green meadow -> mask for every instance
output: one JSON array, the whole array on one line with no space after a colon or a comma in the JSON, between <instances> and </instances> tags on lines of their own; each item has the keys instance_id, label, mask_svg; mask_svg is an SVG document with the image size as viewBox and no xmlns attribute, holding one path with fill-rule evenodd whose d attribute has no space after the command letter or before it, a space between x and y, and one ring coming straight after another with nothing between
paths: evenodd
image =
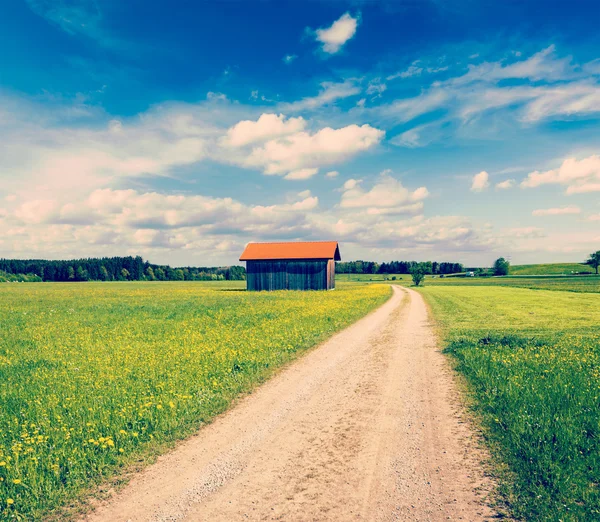
<instances>
[{"instance_id":1,"label":"green meadow","mask_svg":"<svg viewBox=\"0 0 600 522\"><path fill-rule=\"evenodd\" d=\"M492 451L496 471L500 478L501 501L513 517L524 520L575 521L600 520L600 297L597 278L528 281L529 288L521 288L510 278L497 279L509 283L496 283L496 278L455 283L444 280L428 280L420 291L428 303L438 324L445 349L455 361L457 370L466 378L469 400Z\"/></svg>"},{"instance_id":2,"label":"green meadow","mask_svg":"<svg viewBox=\"0 0 600 522\"><path fill-rule=\"evenodd\" d=\"M235 398L269 377L274 370L383 303L390 295L389 285L347 285L332 292L290 292L250 293L243 291L245 283L138 283L3 284L0 289L0 520L39 520L53 513L62 520L61 507L93 490L94 486L163 450L177 440L190 434L228 407Z\"/></svg>"},{"instance_id":3,"label":"green meadow","mask_svg":"<svg viewBox=\"0 0 600 522\"><path fill-rule=\"evenodd\" d=\"M448 287L452 286L457 287L501 287L522 288L542 290L550 290L567 292L588 293L596 293L600 292L600 276L590 275L583 276L521 276L515 277L511 276L493 277L449 277L443 278L427 276L424 281L424 286ZM404 276L404 279L400 281L400 284L408 285L412 284L411 276Z\"/></svg>"},{"instance_id":4,"label":"green meadow","mask_svg":"<svg viewBox=\"0 0 600 522\"><path fill-rule=\"evenodd\" d=\"M594 272L594 269L588 265L577 263L553 263L549 264L516 265L510 267L509 275L569 275L588 272Z\"/></svg>"}]
</instances>

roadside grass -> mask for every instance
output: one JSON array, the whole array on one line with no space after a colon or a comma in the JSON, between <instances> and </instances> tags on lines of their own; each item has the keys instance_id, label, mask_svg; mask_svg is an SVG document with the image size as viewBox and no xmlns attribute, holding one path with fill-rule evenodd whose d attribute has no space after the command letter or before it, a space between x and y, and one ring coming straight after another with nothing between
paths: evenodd
<instances>
[{"instance_id":1,"label":"roadside grass","mask_svg":"<svg viewBox=\"0 0 600 522\"><path fill-rule=\"evenodd\" d=\"M509 471L501 474L501 493L513 516L523 520L575 521L600 520L600 327L600 295L500 287L427 285L421 290L440 326L446 349L455 359L458 371L465 375L473 399L472 403L501 470L504 463Z\"/></svg>"},{"instance_id":2,"label":"roadside grass","mask_svg":"<svg viewBox=\"0 0 600 522\"><path fill-rule=\"evenodd\" d=\"M513 277L509 276L495 277L461 277L443 278L427 276L422 284L427 287L431 286L442 287L509 287L572 292L595 293L600 292L600 276L523 276ZM409 276L405 276L404 279L398 282L403 285L411 285L412 281Z\"/></svg>"},{"instance_id":3,"label":"roadside grass","mask_svg":"<svg viewBox=\"0 0 600 522\"><path fill-rule=\"evenodd\" d=\"M194 431L228 407L236 397L268 378L274 370L383 303L391 293L386 285L342 285L333 292L289 292L251 293L243 291L243 283L138 283L6 284L0 288L0 520L40 520L52 515L62 520L61 507L93 491L94 487Z\"/></svg>"}]
</instances>

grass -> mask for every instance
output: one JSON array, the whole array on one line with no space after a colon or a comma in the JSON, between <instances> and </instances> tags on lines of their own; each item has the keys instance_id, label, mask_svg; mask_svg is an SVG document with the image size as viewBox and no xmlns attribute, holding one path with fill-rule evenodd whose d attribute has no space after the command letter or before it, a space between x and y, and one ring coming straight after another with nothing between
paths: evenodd
<instances>
[{"instance_id":1,"label":"grass","mask_svg":"<svg viewBox=\"0 0 600 522\"><path fill-rule=\"evenodd\" d=\"M379 282L386 281L390 282L394 279L391 278L397 278L394 280L401 280L410 281L411 276L407 274L339 274L335 274L336 281L343 282Z\"/></svg>"},{"instance_id":2,"label":"grass","mask_svg":"<svg viewBox=\"0 0 600 522\"><path fill-rule=\"evenodd\" d=\"M461 277L443 278L427 276L424 282L424 287L506 287L573 292L594 293L600 292L600 276L525 276L513 277L509 276L499 277ZM412 280L406 277L398 284L408 285L412 285Z\"/></svg>"},{"instance_id":3,"label":"grass","mask_svg":"<svg viewBox=\"0 0 600 522\"><path fill-rule=\"evenodd\" d=\"M267 378L277 368L387 300L391 290L383 285L343 285L334 292L296 292L246 293L241 283L57 283L0 285L0 439L0 520L42 519L64 506L141 458L189 434L227 408L236 397Z\"/></svg>"},{"instance_id":4,"label":"grass","mask_svg":"<svg viewBox=\"0 0 600 522\"><path fill-rule=\"evenodd\" d=\"M588 265L577 263L555 263L551 264L514 265L510 267L510 275L568 275L586 272L594 272L594 269Z\"/></svg>"},{"instance_id":5,"label":"grass","mask_svg":"<svg viewBox=\"0 0 600 522\"><path fill-rule=\"evenodd\" d=\"M513 516L523 520L576 521L600 519L600 328L600 295L582 292L548 291L496 286L429 284L421 290L439 323L447 351L454 357L458 369L466 378L473 396L473 404L494 453L506 467L501 479L501 493Z\"/></svg>"}]
</instances>

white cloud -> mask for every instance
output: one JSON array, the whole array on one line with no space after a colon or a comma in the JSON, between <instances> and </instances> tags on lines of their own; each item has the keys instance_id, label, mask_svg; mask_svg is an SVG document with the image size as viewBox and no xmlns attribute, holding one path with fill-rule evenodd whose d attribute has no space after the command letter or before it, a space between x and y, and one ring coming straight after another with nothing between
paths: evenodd
<instances>
[{"instance_id":1,"label":"white cloud","mask_svg":"<svg viewBox=\"0 0 600 522\"><path fill-rule=\"evenodd\" d=\"M442 82L434 82L414 98L405 98L377 108L375 112L383 118L406 122L424 114L439 111L443 119L453 118L466 124L482 116L503 109L525 125L548 119L561 119L592 114L600 112L600 84L591 72L595 66L594 62L581 66L571 63L571 57L561 58L556 56L555 49L551 46L528 58L507 63L500 61L471 65L466 73ZM425 70L437 71L445 68L426 68L416 61L408 70L388 77L390 79L420 74ZM514 80L511 85L502 84L506 80Z\"/></svg>"},{"instance_id":2,"label":"white cloud","mask_svg":"<svg viewBox=\"0 0 600 522\"><path fill-rule=\"evenodd\" d=\"M546 237L547 235L544 230L538 227L515 227L515 228L504 229L503 236L510 238L529 239Z\"/></svg>"},{"instance_id":3,"label":"white cloud","mask_svg":"<svg viewBox=\"0 0 600 522\"><path fill-rule=\"evenodd\" d=\"M389 81L396 80L394 79L400 78L404 79L407 78L421 75L423 71L423 68L417 65L420 61L415 61L404 71L399 72L388 76L385 78Z\"/></svg>"},{"instance_id":4,"label":"white cloud","mask_svg":"<svg viewBox=\"0 0 600 522\"><path fill-rule=\"evenodd\" d=\"M228 100L227 96L223 93L209 91L206 96L207 100L212 101L220 102L224 102Z\"/></svg>"},{"instance_id":5,"label":"white cloud","mask_svg":"<svg viewBox=\"0 0 600 522\"><path fill-rule=\"evenodd\" d=\"M381 78L375 78L369 82L366 90L366 94L370 95L374 95L373 98L374 99L382 96L383 92L385 92L387 88L386 84L381 81Z\"/></svg>"},{"instance_id":6,"label":"white cloud","mask_svg":"<svg viewBox=\"0 0 600 522\"><path fill-rule=\"evenodd\" d=\"M450 68L447 66L442 66L438 65L432 66L425 66L421 60L415 60L406 70L395 73L386 77L387 81L391 81L399 78L404 79L417 76L421 76L423 73L434 74L448 70Z\"/></svg>"},{"instance_id":7,"label":"white cloud","mask_svg":"<svg viewBox=\"0 0 600 522\"><path fill-rule=\"evenodd\" d=\"M339 206L344 209L366 209L367 213L372 215L416 213L422 210L423 206L422 201L427 198L429 194L426 187L421 187L411 192L403 186L401 182L387 174L383 174L380 179L370 190L366 191L361 187L361 181L352 179L345 182Z\"/></svg>"},{"instance_id":8,"label":"white cloud","mask_svg":"<svg viewBox=\"0 0 600 522\"><path fill-rule=\"evenodd\" d=\"M303 180L308 179L314 176L318 173L319 168L305 168L297 170L288 173L284 178L288 180Z\"/></svg>"},{"instance_id":9,"label":"white cloud","mask_svg":"<svg viewBox=\"0 0 600 522\"><path fill-rule=\"evenodd\" d=\"M556 57L555 46L552 45L526 59L507 64L500 62L486 62L476 65L470 65L466 74L448 81L452 85L467 84L480 81L490 83L508 79L528 79L536 81L541 80L551 81L568 79L576 74L570 57L560 59Z\"/></svg>"},{"instance_id":10,"label":"white cloud","mask_svg":"<svg viewBox=\"0 0 600 522\"><path fill-rule=\"evenodd\" d=\"M320 28L315 31L316 40L322 44L322 49L325 53L334 54L340 51L343 45L355 35L359 21L358 17L354 18L349 13L345 13L328 28Z\"/></svg>"},{"instance_id":11,"label":"white cloud","mask_svg":"<svg viewBox=\"0 0 600 522\"><path fill-rule=\"evenodd\" d=\"M316 96L306 97L293 103L283 103L279 105L279 109L285 112L296 112L308 110L315 110L326 105L336 102L338 100L350 97L358 94L362 91L355 79L347 79L342 82L322 82L320 92Z\"/></svg>"},{"instance_id":12,"label":"white cloud","mask_svg":"<svg viewBox=\"0 0 600 522\"><path fill-rule=\"evenodd\" d=\"M423 147L435 140L439 135L441 131L441 125L444 122L434 122L414 127L396 136L390 140L390 143L396 146L412 148Z\"/></svg>"},{"instance_id":13,"label":"white cloud","mask_svg":"<svg viewBox=\"0 0 600 522\"><path fill-rule=\"evenodd\" d=\"M450 97L449 92L443 89L435 88L417 97L393 102L390 106L380 106L378 109L384 116L392 116L400 122L407 122L421 115L443 107L449 101Z\"/></svg>"},{"instance_id":14,"label":"white cloud","mask_svg":"<svg viewBox=\"0 0 600 522\"><path fill-rule=\"evenodd\" d=\"M566 215L572 215L581 213L581 208L574 206L569 206L567 207L540 209L534 210L532 213L533 216L543 216Z\"/></svg>"},{"instance_id":15,"label":"white cloud","mask_svg":"<svg viewBox=\"0 0 600 522\"><path fill-rule=\"evenodd\" d=\"M532 188L547 184L557 184L567 186L566 194L574 194L600 191L600 156L594 155L579 160L575 158L569 158L563 161L559 168L542 172L536 171L529 173L527 177L521 183L521 188Z\"/></svg>"},{"instance_id":16,"label":"white cloud","mask_svg":"<svg viewBox=\"0 0 600 522\"><path fill-rule=\"evenodd\" d=\"M58 216L57 212L58 212L56 201L47 199L45 200L33 200L25 202L16 209L14 213L15 217L27 224L36 224L45 222L50 219Z\"/></svg>"},{"instance_id":17,"label":"white cloud","mask_svg":"<svg viewBox=\"0 0 600 522\"><path fill-rule=\"evenodd\" d=\"M500 182L495 185L496 188L499 189L503 190L512 188L515 184L515 180L513 179L507 179L507 180Z\"/></svg>"},{"instance_id":18,"label":"white cloud","mask_svg":"<svg viewBox=\"0 0 600 522\"><path fill-rule=\"evenodd\" d=\"M479 192L483 191L489 187L489 174L485 171L481 171L481 172L473 176L471 187L471 191L475 192Z\"/></svg>"},{"instance_id":19,"label":"white cloud","mask_svg":"<svg viewBox=\"0 0 600 522\"><path fill-rule=\"evenodd\" d=\"M283 62L287 64L291 64L296 58L297 60L297 55L287 54L289 55L284 56L283 61Z\"/></svg>"},{"instance_id":20,"label":"white cloud","mask_svg":"<svg viewBox=\"0 0 600 522\"><path fill-rule=\"evenodd\" d=\"M588 216L587 220L590 221L600 221L600 213L596 214L593 214Z\"/></svg>"},{"instance_id":21,"label":"white cloud","mask_svg":"<svg viewBox=\"0 0 600 522\"><path fill-rule=\"evenodd\" d=\"M245 166L263 169L265 174L283 174L302 169L312 169L346 160L361 152L372 148L380 142L385 132L365 124L361 126L351 125L338 129L326 127L313 134L306 132L300 132L281 138L268 141L264 145L254 148L251 153L244 161Z\"/></svg>"},{"instance_id":22,"label":"white cloud","mask_svg":"<svg viewBox=\"0 0 600 522\"><path fill-rule=\"evenodd\" d=\"M325 174L326 177L329 178L335 178L339 176L339 172L334 170L335 171L330 171Z\"/></svg>"},{"instance_id":23,"label":"white cloud","mask_svg":"<svg viewBox=\"0 0 600 522\"><path fill-rule=\"evenodd\" d=\"M350 190L355 188L362 180L350 179L346 181L343 186L343 190Z\"/></svg>"},{"instance_id":24,"label":"white cloud","mask_svg":"<svg viewBox=\"0 0 600 522\"><path fill-rule=\"evenodd\" d=\"M225 140L225 144L238 147L282 136L293 134L303 130L306 126L306 121L301 117L285 119L283 114L278 115L265 113L261 115L257 121L247 120L241 121L229 129Z\"/></svg>"}]
</instances>

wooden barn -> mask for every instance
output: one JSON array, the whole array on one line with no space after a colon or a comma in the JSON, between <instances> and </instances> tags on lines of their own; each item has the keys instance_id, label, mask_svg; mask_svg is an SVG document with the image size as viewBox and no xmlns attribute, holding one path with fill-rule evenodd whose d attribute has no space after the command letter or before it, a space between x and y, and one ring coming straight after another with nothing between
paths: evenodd
<instances>
[{"instance_id":1,"label":"wooden barn","mask_svg":"<svg viewBox=\"0 0 600 522\"><path fill-rule=\"evenodd\" d=\"M247 262L247 287L248 291L296 290L329 290L335 288L335 261L341 261L338 244L335 240L321 242L249 243L239 260Z\"/></svg>"}]
</instances>

